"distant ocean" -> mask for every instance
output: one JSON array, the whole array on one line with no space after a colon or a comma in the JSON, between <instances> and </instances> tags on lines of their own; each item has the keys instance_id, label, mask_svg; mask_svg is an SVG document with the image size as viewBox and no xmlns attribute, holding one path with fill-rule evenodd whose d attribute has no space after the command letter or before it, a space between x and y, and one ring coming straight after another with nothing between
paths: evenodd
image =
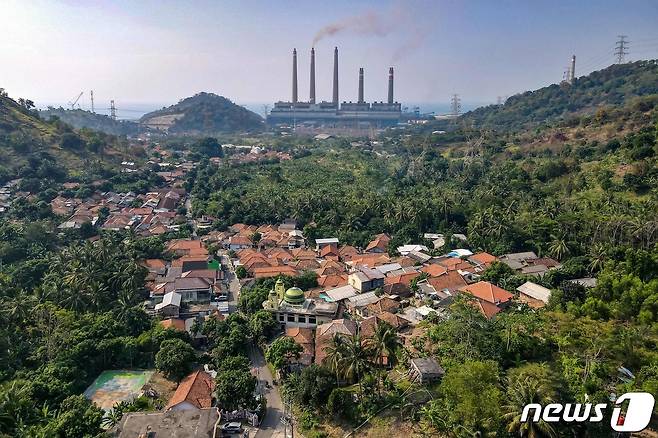
<instances>
[{"instance_id":1,"label":"distant ocean","mask_svg":"<svg viewBox=\"0 0 658 438\"><path fill-rule=\"evenodd\" d=\"M140 118L144 114L157 110L175 103L176 102L162 103L128 103L122 104L121 101L116 101L117 115L117 119L128 120L135 120ZM451 110L450 103L433 103L403 102L402 106L412 113L417 107L421 114L448 114ZM237 103L262 116L265 116L265 108L272 108L272 102L264 103ZM68 104L60 102L56 103L50 102L36 102L38 109L46 109L48 106L70 108ZM481 106L487 105L490 103L462 102L462 112L466 112ZM97 103L95 106L95 111L100 114L110 115L109 104L103 103ZM90 103L87 101L80 104L80 108L84 110L90 110Z\"/></svg>"}]
</instances>

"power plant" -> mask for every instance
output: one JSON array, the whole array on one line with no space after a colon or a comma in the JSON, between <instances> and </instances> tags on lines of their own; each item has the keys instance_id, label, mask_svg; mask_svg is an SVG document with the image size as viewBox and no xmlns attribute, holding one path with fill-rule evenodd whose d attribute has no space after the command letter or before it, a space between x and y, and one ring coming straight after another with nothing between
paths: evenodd
<instances>
[{"instance_id":1,"label":"power plant","mask_svg":"<svg viewBox=\"0 0 658 438\"><path fill-rule=\"evenodd\" d=\"M401 113L401 104L394 101L394 70L392 66L389 69L387 102L375 102L369 103L364 100L364 68L359 68L358 102L339 102L338 57L338 49L336 46L334 50L333 79L333 92L332 101L323 101L316 104L315 81L315 49L311 48L310 69L310 86L308 102L298 100L297 67L297 51L293 48L292 73L292 101L280 101L275 103L267 118L268 123L275 125L290 125L294 126L298 124L318 126L349 127L359 127L363 126L376 127L383 127L395 125L400 121Z\"/></svg>"}]
</instances>

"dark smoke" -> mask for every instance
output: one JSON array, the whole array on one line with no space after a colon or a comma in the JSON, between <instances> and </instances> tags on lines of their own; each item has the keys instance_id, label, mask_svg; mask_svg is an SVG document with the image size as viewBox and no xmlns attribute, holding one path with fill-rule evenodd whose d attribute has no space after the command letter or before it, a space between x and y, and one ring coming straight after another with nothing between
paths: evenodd
<instances>
[{"instance_id":1,"label":"dark smoke","mask_svg":"<svg viewBox=\"0 0 658 438\"><path fill-rule=\"evenodd\" d=\"M349 32L357 34L367 35L386 36L393 28L389 26L380 14L375 11L369 11L361 15L353 16L337 22L326 25L317 32L313 40L313 46L326 37L345 32Z\"/></svg>"},{"instance_id":2,"label":"dark smoke","mask_svg":"<svg viewBox=\"0 0 658 438\"><path fill-rule=\"evenodd\" d=\"M343 33L349 33L361 35L384 37L395 32L400 33L412 29L401 45L394 49L391 58L391 63L395 63L422 45L428 33L427 29L422 29L420 23L409 14L409 9L403 4L399 4L383 14L373 9L362 14L353 16L327 25L320 29L314 37L312 47L324 38Z\"/></svg>"}]
</instances>

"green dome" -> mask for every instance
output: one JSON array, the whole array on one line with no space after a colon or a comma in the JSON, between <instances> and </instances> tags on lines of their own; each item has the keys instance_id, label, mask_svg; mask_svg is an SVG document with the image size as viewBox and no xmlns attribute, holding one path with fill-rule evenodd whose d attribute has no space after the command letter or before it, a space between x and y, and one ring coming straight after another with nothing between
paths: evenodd
<instances>
[{"instance_id":1,"label":"green dome","mask_svg":"<svg viewBox=\"0 0 658 438\"><path fill-rule=\"evenodd\" d=\"M304 292L300 288L296 287L291 287L285 292L284 299L287 303L294 304L299 304L303 303L305 299Z\"/></svg>"}]
</instances>

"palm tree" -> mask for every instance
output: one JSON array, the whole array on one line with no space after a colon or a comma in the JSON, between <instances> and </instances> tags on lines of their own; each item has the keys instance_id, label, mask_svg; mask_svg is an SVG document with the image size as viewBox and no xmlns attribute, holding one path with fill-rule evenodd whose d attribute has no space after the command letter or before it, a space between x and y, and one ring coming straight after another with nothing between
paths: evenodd
<instances>
[{"instance_id":1,"label":"palm tree","mask_svg":"<svg viewBox=\"0 0 658 438\"><path fill-rule=\"evenodd\" d=\"M552 400L549 388L544 384L536 379L527 376L525 379L511 382L508 388L508 404L503 407L504 414L503 416L508 422L507 431L512 434L517 434L522 437L532 438L547 437L551 438L557 437L557 433L553 426L549 423L545 422L542 418L536 423L531 421L521 422L521 417L524 406L531 403L537 403L543 405L549 404Z\"/></svg>"},{"instance_id":2,"label":"palm tree","mask_svg":"<svg viewBox=\"0 0 658 438\"><path fill-rule=\"evenodd\" d=\"M556 236L550 236L554 239L550 244L548 250L551 255L557 259L561 260L571 252L566 241L565 235L558 239Z\"/></svg>"},{"instance_id":3,"label":"palm tree","mask_svg":"<svg viewBox=\"0 0 658 438\"><path fill-rule=\"evenodd\" d=\"M322 363L329 368L336 376L336 383L338 385L343 369L343 364L345 357L345 345L344 334L338 333L334 333L329 344L324 349L326 355Z\"/></svg>"},{"instance_id":4,"label":"palm tree","mask_svg":"<svg viewBox=\"0 0 658 438\"><path fill-rule=\"evenodd\" d=\"M359 334L355 334L347 338L347 339L344 345L344 351L345 355L343 361L345 366L344 375L348 378L357 380L361 398L363 395L363 390L361 382L361 379L366 372L370 367L370 351L363 345Z\"/></svg>"},{"instance_id":5,"label":"palm tree","mask_svg":"<svg viewBox=\"0 0 658 438\"><path fill-rule=\"evenodd\" d=\"M380 368L384 365L382 360L386 357L388 366L394 366L397 362L397 354L398 350L402 345L395 329L389 324L385 322L381 322L376 327L373 336L365 341L365 345L371 355L376 367ZM379 386L381 389L381 379L382 375L380 372L379 377Z\"/></svg>"}]
</instances>

